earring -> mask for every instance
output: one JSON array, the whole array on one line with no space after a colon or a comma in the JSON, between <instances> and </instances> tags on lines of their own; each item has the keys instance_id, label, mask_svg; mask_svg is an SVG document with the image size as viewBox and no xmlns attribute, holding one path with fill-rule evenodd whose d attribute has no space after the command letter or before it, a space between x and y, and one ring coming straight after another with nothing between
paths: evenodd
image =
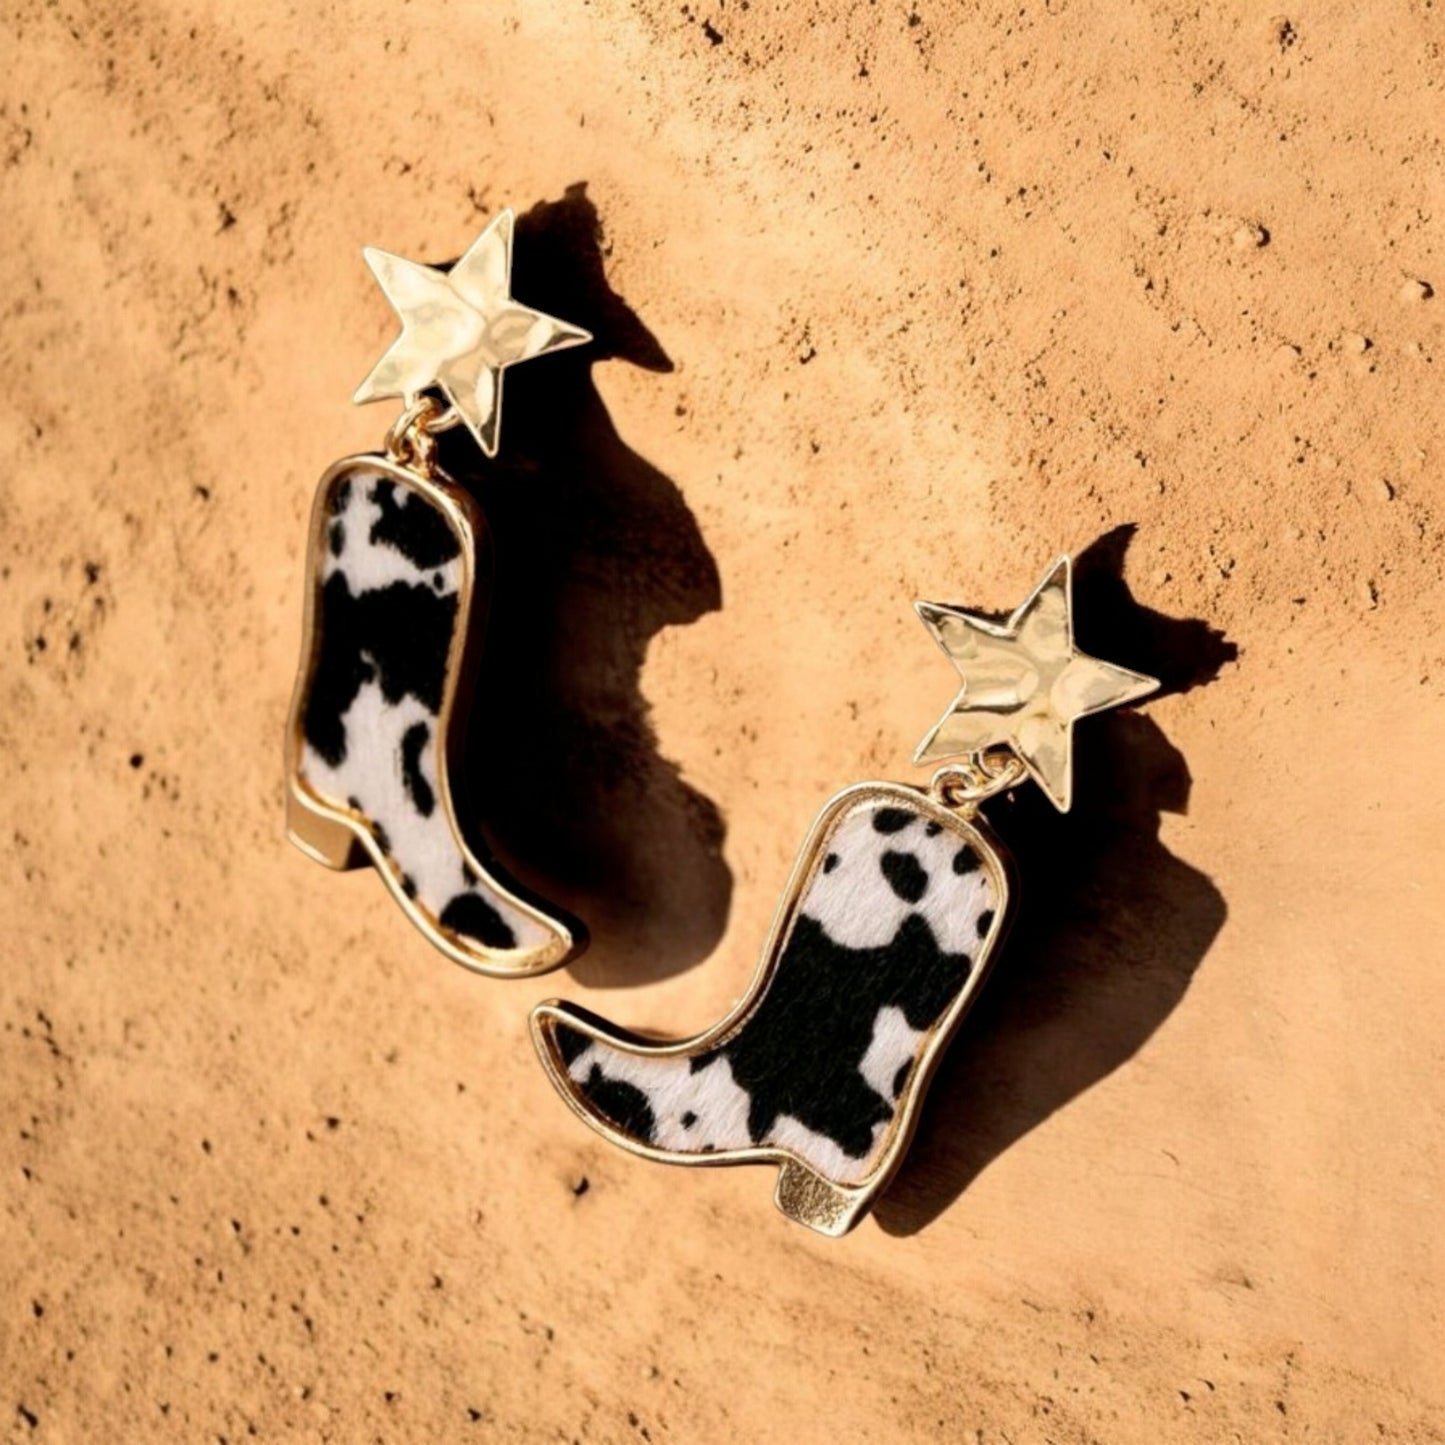
<instances>
[{"instance_id":1,"label":"earring","mask_svg":"<svg viewBox=\"0 0 1445 1445\"><path fill-rule=\"evenodd\" d=\"M915 752L915 763L962 756L964 762L939 768L927 790L883 781L857 784L827 802L803 845L751 987L729 1017L696 1038L668 1044L627 1032L580 1008L553 1000L533 1010L532 1033L547 1072L575 1113L608 1139L643 1157L679 1164L777 1163L776 1205L785 1215L826 1235L843 1235L870 1207L900 1164L938 1057L980 988L1003 935L1012 890L1008 857L979 810L984 801L1033 778L1062 812L1072 801L1072 728L1079 717L1144 697L1159 686L1152 678L1085 656L1072 644L1070 559L1063 556L1005 625L936 603L916 603L919 616L962 676L962 690Z\"/></svg>"},{"instance_id":2,"label":"earring","mask_svg":"<svg viewBox=\"0 0 1445 1445\"><path fill-rule=\"evenodd\" d=\"M449 958L484 974L528 975L557 966L584 946L581 926L502 879L460 821L455 794L470 691L486 606L491 563L485 519L470 495L442 472L436 462L436 433L461 422L489 459L499 450L503 371L513 364L592 340L587 332L527 307L509 295L514 221L509 209L446 272L371 248L363 255L402 323L402 332L354 395L357 403L399 396L405 408L386 436L386 452L339 460L321 478L312 512L302 661L289 719L286 754L288 836L304 853L336 870L373 863L412 922Z\"/></svg>"}]
</instances>

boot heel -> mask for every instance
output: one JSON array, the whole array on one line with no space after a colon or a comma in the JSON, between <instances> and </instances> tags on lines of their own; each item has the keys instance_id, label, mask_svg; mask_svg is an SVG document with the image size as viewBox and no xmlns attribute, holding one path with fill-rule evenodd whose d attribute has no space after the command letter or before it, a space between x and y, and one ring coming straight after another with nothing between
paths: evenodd
<instances>
[{"instance_id":1,"label":"boot heel","mask_svg":"<svg viewBox=\"0 0 1445 1445\"><path fill-rule=\"evenodd\" d=\"M845 1234L852 1226L866 1202L854 1191L835 1184L798 1160L784 1159L780 1168L775 1191L775 1204L780 1211L793 1220L828 1236L836 1237Z\"/></svg>"},{"instance_id":2,"label":"boot heel","mask_svg":"<svg viewBox=\"0 0 1445 1445\"><path fill-rule=\"evenodd\" d=\"M287 834L291 842L310 858L334 870L343 871L363 866L368 860L354 830L346 823L315 811L300 800L293 792L289 792L287 800Z\"/></svg>"}]
</instances>

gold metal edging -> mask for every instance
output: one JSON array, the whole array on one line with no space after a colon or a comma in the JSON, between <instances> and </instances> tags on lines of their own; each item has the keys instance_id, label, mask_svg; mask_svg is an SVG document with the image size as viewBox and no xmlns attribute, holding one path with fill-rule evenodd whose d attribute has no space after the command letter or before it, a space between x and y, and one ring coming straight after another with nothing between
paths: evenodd
<instances>
[{"instance_id":1,"label":"gold metal edging","mask_svg":"<svg viewBox=\"0 0 1445 1445\"><path fill-rule=\"evenodd\" d=\"M380 454L363 453L342 458L329 467L318 484L308 533L307 579L300 667L292 696L286 735L287 832L291 842L310 857L338 870L358 866L368 858L409 920L451 961L491 977L528 977L557 968L586 947L586 933L577 921L561 917L523 896L485 864L455 813L450 777L461 772L467 704L485 621L485 603L477 596L476 548L486 535L484 517L471 497L439 476L431 479ZM461 947L441 929L440 923L403 890L400 878L366 822L356 811L327 802L307 784L301 770L304 705L319 657L318 613L332 486L343 474L354 469L380 475L418 492L442 512L461 542L462 573L457 622L451 639L438 723L442 745L436 749L437 789L453 834L462 844L468 866L497 893L553 935L546 944L511 950Z\"/></svg>"},{"instance_id":2,"label":"gold metal edging","mask_svg":"<svg viewBox=\"0 0 1445 1445\"><path fill-rule=\"evenodd\" d=\"M642 1158L690 1167L775 1163L780 1166L774 1201L787 1216L831 1238L849 1232L893 1178L915 1130L923 1100L942 1053L984 983L1007 925L1013 890L1012 868L1004 849L980 816L966 816L907 784L864 782L848 787L829 799L818 815L798 857L770 927L762 957L745 992L725 1018L694 1038L663 1042L607 1027L608 1036L646 1046L651 1057L690 1055L716 1047L744 1022L754 1003L771 984L797 916L797 906L820 863L823 843L837 816L872 799L900 801L975 841L995 891L994 916L960 994L926 1035L878 1162L862 1181L844 1185L828 1179L794 1153L778 1145L692 1154L664 1150L632 1139L584 1106L569 1073L559 1069L545 1034L549 1023L560 1022L589 1031L590 1012L553 998L534 1007L529 1026L546 1074L575 1114L610 1142Z\"/></svg>"}]
</instances>

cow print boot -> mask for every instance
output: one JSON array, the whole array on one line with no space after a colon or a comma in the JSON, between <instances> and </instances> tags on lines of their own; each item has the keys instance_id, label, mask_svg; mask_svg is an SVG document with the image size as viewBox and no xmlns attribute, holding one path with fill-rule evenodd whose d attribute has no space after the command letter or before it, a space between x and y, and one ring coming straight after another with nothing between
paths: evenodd
<instances>
[{"instance_id":1,"label":"cow print boot","mask_svg":"<svg viewBox=\"0 0 1445 1445\"><path fill-rule=\"evenodd\" d=\"M465 729L466 685L473 671L486 599L484 521L471 497L442 478L427 480L378 456L340 462L322 481L313 515L305 651L288 733L288 834L310 856L338 870L372 861L411 920L451 959L486 974L526 976L558 965L581 947L581 929L501 880L481 848L462 834L451 786Z\"/></svg>"},{"instance_id":2,"label":"cow print boot","mask_svg":"<svg viewBox=\"0 0 1445 1445\"><path fill-rule=\"evenodd\" d=\"M747 995L729 1018L697 1038L670 1044L632 1035L579 1008L554 1001L533 1011L533 1037L550 1076L576 1113L605 1136L640 1155L677 1164L778 1162L777 1205L785 1214L827 1235L843 1234L864 1213L891 1177L905 1147L934 1061L980 983L1001 931L1008 887L1003 857L984 829L915 789L876 782L848 790L826 806L801 854L758 973Z\"/></svg>"}]
</instances>

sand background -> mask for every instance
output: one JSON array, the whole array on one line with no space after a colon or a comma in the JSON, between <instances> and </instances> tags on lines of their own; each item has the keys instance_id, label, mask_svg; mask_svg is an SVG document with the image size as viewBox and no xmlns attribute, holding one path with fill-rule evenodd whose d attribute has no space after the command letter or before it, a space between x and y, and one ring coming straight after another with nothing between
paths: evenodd
<instances>
[{"instance_id":1,"label":"sand background","mask_svg":"<svg viewBox=\"0 0 1445 1445\"><path fill-rule=\"evenodd\" d=\"M0 768L5 956L0 1002L0 1436L16 1440L480 1440L1437 1441L1445 1438L1442 699L1441 368L1445 363L1445 9L1422 4L1242 6L608 1L296 7L99 1L6 6L0 109L0 429ZM953 693L953 675L909 610L913 596L1010 609L1062 549L1081 554L1079 640L1167 683L1142 711L1080 726L1081 802L1066 821L1023 801L999 815L1025 866L1021 929L936 1084L919 1141L877 1216L842 1243L813 1238L772 1211L770 1170L673 1171L612 1152L555 1099L526 1042L526 1008L555 991L633 1025L681 1033L710 1024L744 987L794 851L827 795L867 776L919 778L907 755ZM599 348L522 367L508 380L507 455L487 480L499 565L475 756L476 808L517 868L593 924L594 950L566 974L516 986L472 977L429 950L369 872L329 875L282 841L281 733L300 640L304 522L315 480L333 458L377 445L391 412L347 402L394 329L359 247L446 262L506 203L520 211L516 294L595 330Z\"/></svg>"}]
</instances>

